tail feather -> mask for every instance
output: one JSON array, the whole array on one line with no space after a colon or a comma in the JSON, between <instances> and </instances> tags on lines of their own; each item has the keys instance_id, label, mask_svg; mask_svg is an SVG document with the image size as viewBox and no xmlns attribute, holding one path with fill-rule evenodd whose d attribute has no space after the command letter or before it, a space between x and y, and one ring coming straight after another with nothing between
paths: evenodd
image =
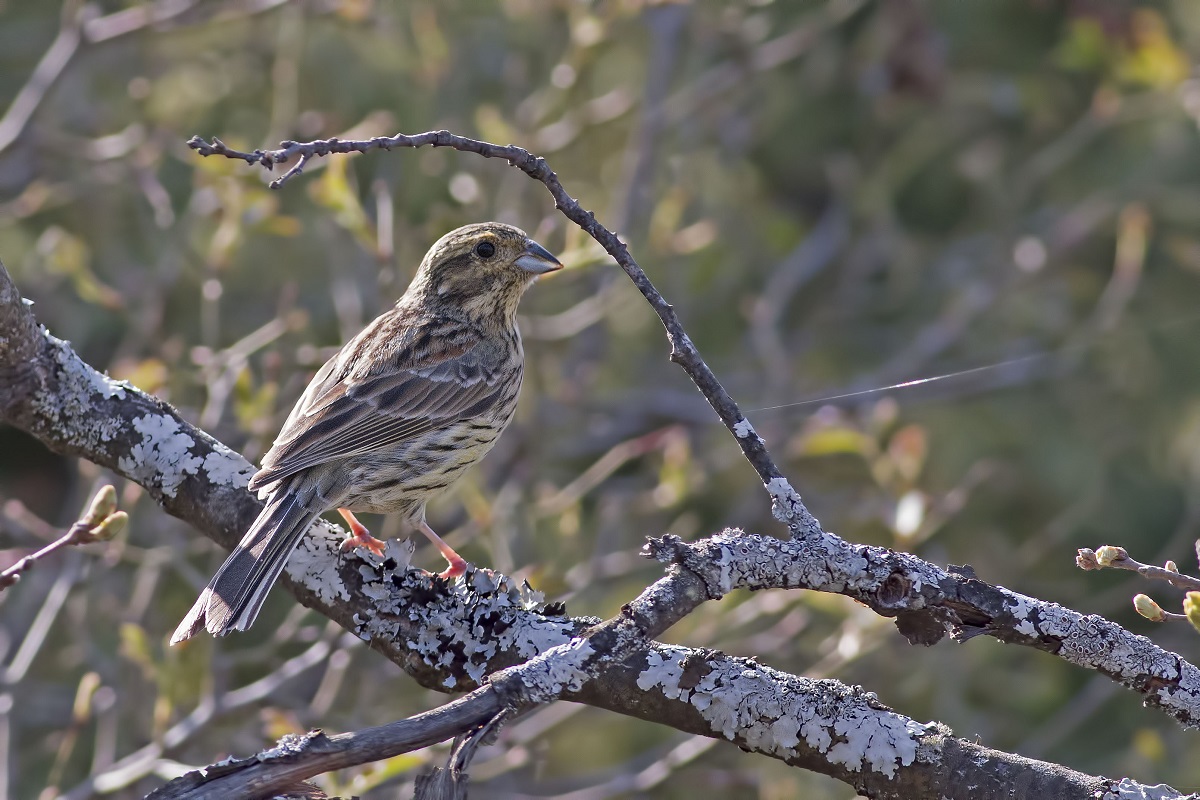
<instances>
[{"instance_id":1,"label":"tail feather","mask_svg":"<svg viewBox=\"0 0 1200 800\"><path fill-rule=\"evenodd\" d=\"M300 539L323 509L310 507L293 493L280 491L269 499L266 506L179 625L171 639L171 645L187 640L204 628L215 636L222 636L233 630L246 630L254 622L270 589L277 580Z\"/></svg>"}]
</instances>

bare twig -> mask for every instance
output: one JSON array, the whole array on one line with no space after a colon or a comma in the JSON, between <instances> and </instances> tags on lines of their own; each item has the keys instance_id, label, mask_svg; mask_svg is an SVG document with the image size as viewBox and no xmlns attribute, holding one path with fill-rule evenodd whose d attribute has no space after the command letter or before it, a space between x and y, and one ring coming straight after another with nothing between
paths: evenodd
<instances>
[{"instance_id":1,"label":"bare twig","mask_svg":"<svg viewBox=\"0 0 1200 800\"><path fill-rule=\"evenodd\" d=\"M62 537L32 554L24 557L11 566L0 572L0 592L18 582L22 574L30 569L40 560L64 547L107 541L125 528L128 522L128 515L123 511L116 511L116 493L112 485L105 485L94 497L85 513L68 530Z\"/></svg>"},{"instance_id":2,"label":"bare twig","mask_svg":"<svg viewBox=\"0 0 1200 800\"><path fill-rule=\"evenodd\" d=\"M560 209L612 255L659 314L672 346L672 359L681 364L736 438L798 541L788 542L731 531L708 544L714 559L665 539L655 553L673 561L669 574L608 622L570 618L496 585L481 571L448 588L386 562L373 571L337 558L337 543L314 528L288 566L293 587L303 599L354 631L428 687L464 689L488 679L478 696L493 696L498 708L570 699L709 736L731 739L740 746L834 776L873 796L908 796L976 781L1008 791L1003 775L1029 776L1040 797L1090 797L1110 783L1018 759L950 738L940 726L922 725L884 708L867 693L833 682L807 681L716 652L662 645L650 640L701 603L738 585L759 588L772 569L782 585L846 593L897 619L901 630L913 642L932 644L950 630L965 638L980 632L1043 649L1127 681L1124 661L1106 658L1125 631L1056 612L1056 607L944 571L917 558L854 545L824 532L780 474L763 443L703 362L673 312L617 238L568 196L543 160L522 149L432 132L358 142L284 143L293 150L248 154L193 139L194 148L267 165L328 154L400 146L441 146L506 160L546 186ZM235 539L259 506L245 491L246 462L133 387L98 376L64 344L39 329L0 269L0 328L13 335L0 341L0 382L0 415L59 449L87 456L145 484L163 505L227 544ZM1198 719L1196 669L1171 653L1143 653L1140 691L1182 719ZM472 642L471 650L444 648L447 640Z\"/></svg>"},{"instance_id":3,"label":"bare twig","mask_svg":"<svg viewBox=\"0 0 1200 800\"><path fill-rule=\"evenodd\" d=\"M276 189L296 174L308 159L338 153L366 153L376 149L443 147L503 160L544 185L553 198L557 209L599 243L626 273L660 318L671 346L670 358L685 371L735 438L743 453L770 492L779 518L787 522L796 536L811 536L820 533L820 525L788 483L768 452L766 445L740 411L737 405L702 358L671 305L666 301L630 254L624 242L569 196L545 160L516 145L500 145L464 137L442 130L410 135L400 134L363 140L342 140L334 138L303 143L285 140L277 150L243 152L232 149L215 137L209 142L195 135L187 144L203 156L218 155L260 164L267 168L299 159L295 166L270 185Z\"/></svg>"},{"instance_id":4,"label":"bare twig","mask_svg":"<svg viewBox=\"0 0 1200 800\"><path fill-rule=\"evenodd\" d=\"M332 648L327 636L285 662L267 676L224 694L219 704L210 697L201 702L193 711L165 731L153 742L120 759L104 772L94 774L62 795L63 800L80 800L118 791L153 773L167 751L181 746L211 721L221 715L262 702L281 686L324 660L330 655Z\"/></svg>"},{"instance_id":5,"label":"bare twig","mask_svg":"<svg viewBox=\"0 0 1200 800\"><path fill-rule=\"evenodd\" d=\"M0 120L0 153L4 152L22 135L39 106L83 46L116 39L153 26L159 26L176 20L198 6L207 5L210 18L228 20L263 13L284 4L289 0L257 0L241 4L241 8L226 4L202 4L195 0L153 0L100 17L93 3L84 4L77 14L65 21L60 31Z\"/></svg>"},{"instance_id":6,"label":"bare twig","mask_svg":"<svg viewBox=\"0 0 1200 800\"><path fill-rule=\"evenodd\" d=\"M485 724L503 709L491 687L485 687L438 708L407 719L356 732L329 736L315 730L303 736L287 736L273 748L246 759L231 760L221 766L190 773L149 794L151 800L194 800L238 797L270 797L315 775L412 751L453 738L460 733Z\"/></svg>"},{"instance_id":7,"label":"bare twig","mask_svg":"<svg viewBox=\"0 0 1200 800\"><path fill-rule=\"evenodd\" d=\"M1094 551L1087 548L1078 549L1076 560L1077 567L1087 571L1111 568L1132 571L1146 578L1165 581L1176 588L1191 591L1200 590L1200 578L1181 573L1178 570L1141 563L1130 556L1125 548L1114 546L1103 546Z\"/></svg>"}]
</instances>

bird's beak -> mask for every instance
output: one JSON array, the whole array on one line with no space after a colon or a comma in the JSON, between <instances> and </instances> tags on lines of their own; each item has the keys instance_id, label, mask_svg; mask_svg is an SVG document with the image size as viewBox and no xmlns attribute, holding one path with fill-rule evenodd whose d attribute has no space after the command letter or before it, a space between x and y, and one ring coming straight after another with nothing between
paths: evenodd
<instances>
[{"instance_id":1,"label":"bird's beak","mask_svg":"<svg viewBox=\"0 0 1200 800\"><path fill-rule=\"evenodd\" d=\"M515 264L522 269L534 275L540 275L558 270L563 268L562 263L546 249L532 239L528 239L524 252L515 260Z\"/></svg>"}]
</instances>

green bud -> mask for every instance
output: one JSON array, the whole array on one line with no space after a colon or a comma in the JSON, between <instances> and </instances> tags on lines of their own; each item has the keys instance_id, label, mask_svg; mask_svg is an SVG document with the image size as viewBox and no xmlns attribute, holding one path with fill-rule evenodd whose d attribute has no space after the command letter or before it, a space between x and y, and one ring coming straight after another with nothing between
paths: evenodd
<instances>
[{"instance_id":1,"label":"green bud","mask_svg":"<svg viewBox=\"0 0 1200 800\"><path fill-rule=\"evenodd\" d=\"M1165 616L1161 607L1151 598L1144 594L1138 594L1133 599L1135 610L1143 617L1153 622L1161 622L1165 620ZM1200 593L1196 593L1199 598Z\"/></svg>"},{"instance_id":2,"label":"green bud","mask_svg":"<svg viewBox=\"0 0 1200 800\"><path fill-rule=\"evenodd\" d=\"M111 539L124 530L127 526L129 519L127 512L123 511L116 511L108 516L98 525L93 528L91 532L91 537L92 541L106 541Z\"/></svg>"},{"instance_id":3,"label":"green bud","mask_svg":"<svg viewBox=\"0 0 1200 800\"><path fill-rule=\"evenodd\" d=\"M106 485L97 492L90 505L88 510L82 519L90 527L94 527L114 512L117 506L117 496L113 485Z\"/></svg>"}]
</instances>

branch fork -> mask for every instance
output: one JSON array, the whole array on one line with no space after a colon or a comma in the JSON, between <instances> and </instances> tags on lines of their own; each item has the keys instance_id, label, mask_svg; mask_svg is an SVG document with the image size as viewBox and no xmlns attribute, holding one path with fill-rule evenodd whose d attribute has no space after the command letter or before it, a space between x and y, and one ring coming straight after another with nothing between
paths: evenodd
<instances>
[{"instance_id":1,"label":"branch fork","mask_svg":"<svg viewBox=\"0 0 1200 800\"><path fill-rule=\"evenodd\" d=\"M671 347L671 360L681 365L730 431L767 491L775 516L792 534L787 541L731 529L690 545L670 536L650 543L646 552L670 563L667 573L608 621L570 617L509 581L481 571L448 587L408 573L403 557L370 564L337 558L341 536L315 526L289 563L287 582L301 601L355 632L427 687L473 691L428 714L359 733L302 738L296 745L306 751L326 750L285 775L268 769L268 759L177 793L172 783L159 796L220 797L247 785L285 787L314 774L415 749L485 725L504 709L568 699L731 741L745 748L832 775L870 796L927 796L931 790L950 795L963 785L996 786L997 792L977 791L973 800L1009 795L998 775L1016 775L1040 797L1096 797L1119 784L979 747L887 709L870 693L832 681L805 681L745 659L653 641L699 604L737 589L800 588L842 593L892 618L911 641L930 644L950 633L978 632L1046 651L1119 680L1186 725L1200 725L1200 674L1192 664L1113 624L1009 591L903 553L852 544L823 530L775 464L763 442L705 363L677 317L618 238L567 194L545 161L523 149L433 131L358 141L286 142L277 150L242 153L195 137L188 143L202 155L221 155L270 166L298 160L274 185L279 186L311 159L329 154L430 145L502 159L544 185L560 211L605 248L660 316ZM16 371L23 380L0 385L0 416L62 452L78 454L141 483L168 510L229 547L258 512L260 503L245 490L250 464L190 424L169 406L93 371L62 342L39 330L4 270L0 270L0 376Z\"/></svg>"}]
</instances>

